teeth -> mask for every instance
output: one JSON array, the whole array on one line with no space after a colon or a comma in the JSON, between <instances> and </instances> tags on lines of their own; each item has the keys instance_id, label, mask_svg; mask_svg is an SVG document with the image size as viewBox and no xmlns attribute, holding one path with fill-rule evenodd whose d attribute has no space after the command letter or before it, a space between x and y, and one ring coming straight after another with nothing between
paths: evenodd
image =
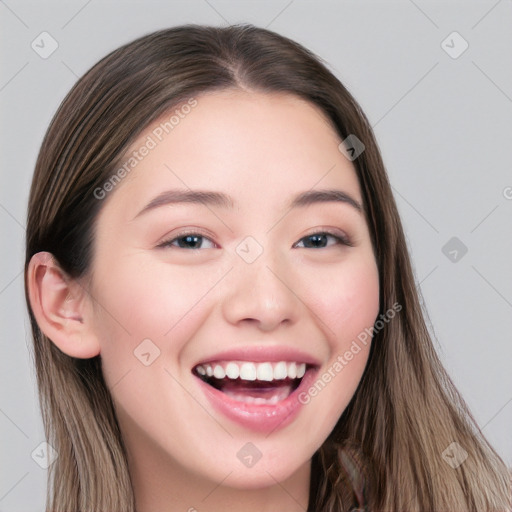
<instances>
[{"instance_id":1,"label":"teeth","mask_svg":"<svg viewBox=\"0 0 512 512\"><path fill-rule=\"evenodd\" d=\"M287 366L285 362L281 362L277 363L274 369L274 379L277 380L282 380L286 378L287 376Z\"/></svg>"},{"instance_id":2,"label":"teeth","mask_svg":"<svg viewBox=\"0 0 512 512\"><path fill-rule=\"evenodd\" d=\"M240 373L240 369L238 365L235 363L231 362L226 365L226 373L227 377L231 379L235 379L239 377ZM199 369L201 367L198 367L198 371Z\"/></svg>"},{"instance_id":3,"label":"teeth","mask_svg":"<svg viewBox=\"0 0 512 512\"><path fill-rule=\"evenodd\" d=\"M239 393L235 391L229 390L226 391L226 394L235 400L242 402L255 404L260 405L274 405L281 401L286 399L290 394L292 390L291 384L287 384L289 385L279 388L271 397L260 397L252 396L248 394L244 393Z\"/></svg>"},{"instance_id":4,"label":"teeth","mask_svg":"<svg viewBox=\"0 0 512 512\"><path fill-rule=\"evenodd\" d=\"M213 377L220 379L228 378L233 380L239 378L243 380L252 381L256 380L263 381L283 380L287 378L294 379L303 377L306 371L306 363L286 362L282 361L277 363L265 362L259 363L230 361L211 364L198 365L196 368L197 373L202 376Z\"/></svg>"},{"instance_id":5,"label":"teeth","mask_svg":"<svg viewBox=\"0 0 512 512\"><path fill-rule=\"evenodd\" d=\"M272 381L273 379L273 369L271 363L263 363L258 365L257 370L257 380L264 381Z\"/></svg>"},{"instance_id":6,"label":"teeth","mask_svg":"<svg viewBox=\"0 0 512 512\"><path fill-rule=\"evenodd\" d=\"M256 380L257 373L256 366L254 363L243 363L240 369L240 378L244 380L247 380L252 381Z\"/></svg>"},{"instance_id":7,"label":"teeth","mask_svg":"<svg viewBox=\"0 0 512 512\"><path fill-rule=\"evenodd\" d=\"M218 379L222 379L226 376L225 371L223 367L219 365L216 365L213 374L213 376Z\"/></svg>"}]
</instances>

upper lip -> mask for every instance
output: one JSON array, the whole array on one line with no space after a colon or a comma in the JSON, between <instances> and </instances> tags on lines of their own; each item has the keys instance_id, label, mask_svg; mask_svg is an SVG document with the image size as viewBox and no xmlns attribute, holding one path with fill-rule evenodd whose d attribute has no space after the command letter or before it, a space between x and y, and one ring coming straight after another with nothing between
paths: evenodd
<instances>
[{"instance_id":1,"label":"upper lip","mask_svg":"<svg viewBox=\"0 0 512 512\"><path fill-rule=\"evenodd\" d=\"M264 345L240 347L225 350L205 357L194 364L193 368L199 365L219 361L236 361L259 362L278 362L283 361L305 363L314 366L320 366L318 359L308 353L293 347L288 346Z\"/></svg>"}]
</instances>

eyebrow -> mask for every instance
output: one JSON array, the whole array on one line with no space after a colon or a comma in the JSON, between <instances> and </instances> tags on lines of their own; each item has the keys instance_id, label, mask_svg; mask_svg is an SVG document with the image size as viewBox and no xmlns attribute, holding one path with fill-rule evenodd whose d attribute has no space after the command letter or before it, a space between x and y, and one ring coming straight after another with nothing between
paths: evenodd
<instances>
[{"instance_id":1,"label":"eyebrow","mask_svg":"<svg viewBox=\"0 0 512 512\"><path fill-rule=\"evenodd\" d=\"M149 211L167 205L184 203L203 204L209 206L215 206L229 209L234 207L234 202L232 198L225 193L203 190L167 190L158 195L149 202L135 217L136 218ZM289 203L288 209L304 207L319 203L334 202L347 204L352 207L359 213L363 213L363 208L361 204L347 193L341 190L333 189L322 189L320 190L309 190L299 194Z\"/></svg>"},{"instance_id":2,"label":"eyebrow","mask_svg":"<svg viewBox=\"0 0 512 512\"><path fill-rule=\"evenodd\" d=\"M360 213L364 212L361 204L347 193L343 191L335 189L323 189L321 190L310 190L297 195L291 202L289 206L290 209L298 207L305 207L315 203L334 202L346 203L355 209Z\"/></svg>"}]
</instances>

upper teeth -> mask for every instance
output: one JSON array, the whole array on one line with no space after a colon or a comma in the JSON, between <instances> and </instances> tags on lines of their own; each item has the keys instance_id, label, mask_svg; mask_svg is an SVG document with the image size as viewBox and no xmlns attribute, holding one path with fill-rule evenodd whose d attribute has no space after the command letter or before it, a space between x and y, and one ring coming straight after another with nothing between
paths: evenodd
<instances>
[{"instance_id":1,"label":"upper teeth","mask_svg":"<svg viewBox=\"0 0 512 512\"><path fill-rule=\"evenodd\" d=\"M260 363L246 362L231 361L227 362L208 363L196 366L196 370L198 374L219 379L227 378L232 379L238 379L252 381L257 380L266 381L301 378L304 376L306 369L306 363L286 362L282 361L277 363L265 362Z\"/></svg>"}]
</instances>

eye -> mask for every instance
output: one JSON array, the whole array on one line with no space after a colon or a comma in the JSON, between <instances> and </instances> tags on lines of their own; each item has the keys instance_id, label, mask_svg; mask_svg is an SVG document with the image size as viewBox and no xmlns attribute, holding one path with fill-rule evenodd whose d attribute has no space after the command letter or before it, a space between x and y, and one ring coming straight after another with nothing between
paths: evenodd
<instances>
[{"instance_id":1,"label":"eye","mask_svg":"<svg viewBox=\"0 0 512 512\"><path fill-rule=\"evenodd\" d=\"M189 233L181 233L177 236L171 239L162 242L158 247L175 247L183 249L191 249L195 250L208 248L212 248L216 247L215 243L205 236L199 233L187 232ZM210 247L202 247L202 241L207 241L211 244Z\"/></svg>"},{"instance_id":2,"label":"eye","mask_svg":"<svg viewBox=\"0 0 512 512\"><path fill-rule=\"evenodd\" d=\"M326 231L321 231L303 237L294 247L305 248L311 248L320 249L335 245L339 245L354 246L346 235L337 234ZM163 241L158 247L173 247L183 249L188 249L197 250L217 247L215 243L205 236L200 233L194 232L184 232L168 240ZM206 240L210 245L206 247L202 244ZM328 244L329 238L333 243ZM302 247L299 246L302 242Z\"/></svg>"},{"instance_id":3,"label":"eye","mask_svg":"<svg viewBox=\"0 0 512 512\"><path fill-rule=\"evenodd\" d=\"M307 242L301 247L308 248L314 248L319 249L334 245L342 245L353 246L350 240L346 236L338 234L331 233L326 231L321 232L313 233L301 239L295 246L296 247L303 241ZM328 239L334 240L334 244L327 244Z\"/></svg>"}]
</instances>

